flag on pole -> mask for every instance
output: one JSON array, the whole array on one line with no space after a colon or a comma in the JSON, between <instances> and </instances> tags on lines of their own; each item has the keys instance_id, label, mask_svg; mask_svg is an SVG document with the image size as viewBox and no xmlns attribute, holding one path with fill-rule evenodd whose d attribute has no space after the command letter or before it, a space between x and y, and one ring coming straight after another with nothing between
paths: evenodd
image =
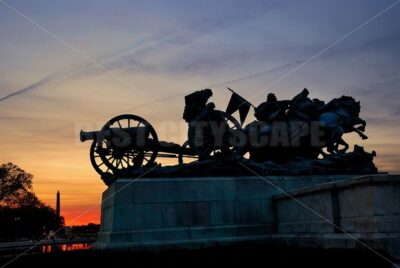
<instances>
[{"instance_id":1,"label":"flag on pole","mask_svg":"<svg viewBox=\"0 0 400 268\"><path fill-rule=\"evenodd\" d=\"M232 93L232 95L227 107L226 112L226 113L231 114L232 114L238 110L239 110L239 114L241 123L242 126L252 105L251 103L250 103L242 97L229 88L228 88Z\"/></svg>"}]
</instances>

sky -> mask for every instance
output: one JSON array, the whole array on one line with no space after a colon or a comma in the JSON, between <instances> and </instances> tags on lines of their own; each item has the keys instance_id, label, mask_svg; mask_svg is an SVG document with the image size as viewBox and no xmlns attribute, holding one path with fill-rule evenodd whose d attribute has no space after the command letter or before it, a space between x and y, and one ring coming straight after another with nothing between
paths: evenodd
<instances>
[{"instance_id":1,"label":"sky","mask_svg":"<svg viewBox=\"0 0 400 268\"><path fill-rule=\"evenodd\" d=\"M363 141L353 134L345 135L346 140L363 146L369 151L375 150L377 154L375 161L380 171L399 173L400 97L400 3L392 0L313 0L291 1L228 0L210 1L167 0L147 1L98 0L78 1L44 0L38 1L0 0L0 163L13 162L34 175L34 192L48 204L55 207L56 192L60 189L62 201L62 214L69 225L100 221L101 194L106 188L91 166L89 159L89 143L79 143L79 130L99 130L107 120L118 114L131 113L144 117L154 126L161 140L183 143L186 139L186 126L182 118L183 96L198 89L210 87L215 91L212 100L218 109L225 110L230 95L227 85L256 105L264 101L268 92L275 92L279 99L291 98L306 86L314 97L327 100L349 94L362 103L361 118L366 119L368 140Z\"/></svg>"}]
</instances>

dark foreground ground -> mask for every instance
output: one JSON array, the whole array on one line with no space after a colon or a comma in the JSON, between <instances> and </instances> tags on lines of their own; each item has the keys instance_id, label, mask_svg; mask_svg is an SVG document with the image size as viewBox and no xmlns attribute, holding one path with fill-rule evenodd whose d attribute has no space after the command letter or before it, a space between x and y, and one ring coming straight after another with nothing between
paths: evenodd
<instances>
[{"instance_id":1,"label":"dark foreground ground","mask_svg":"<svg viewBox=\"0 0 400 268\"><path fill-rule=\"evenodd\" d=\"M17 259L5 267L68 267L72 268L81 267L87 267L91 268L98 267L184 267L188 268L197 267L312 267L393 267L390 263L371 252L362 250L352 250L348 251L338 250L313 250L278 248L270 248L263 246L257 246L247 245L245 246L236 246L190 250L170 250L156 253L144 252L102 252L91 250L63 252L59 252L44 254L37 254L25 255ZM2 267L15 256L0 257L0 267Z\"/></svg>"}]
</instances>

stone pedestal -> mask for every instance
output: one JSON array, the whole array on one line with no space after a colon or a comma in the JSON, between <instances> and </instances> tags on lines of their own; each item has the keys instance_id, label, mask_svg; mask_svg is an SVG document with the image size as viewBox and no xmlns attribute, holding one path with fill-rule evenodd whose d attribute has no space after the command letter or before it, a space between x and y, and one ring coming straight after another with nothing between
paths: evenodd
<instances>
[{"instance_id":1,"label":"stone pedestal","mask_svg":"<svg viewBox=\"0 0 400 268\"><path fill-rule=\"evenodd\" d=\"M349 248L369 248L389 255L392 259L400 260L400 175L373 175L356 178L340 182L318 185L300 190L289 192L290 196L282 194L274 196L273 201L276 213L277 232L271 236L268 242L290 246L325 248L338 248L342 249Z\"/></svg>"},{"instance_id":2,"label":"stone pedestal","mask_svg":"<svg viewBox=\"0 0 400 268\"><path fill-rule=\"evenodd\" d=\"M388 255L395 260L400 260L400 175L372 175L368 176L305 176L301 177L281 176L269 176L263 180L257 177L173 178L137 179L120 179L103 193L101 227L95 247L101 249L158 250L164 248L188 248L257 241L271 245L324 248L370 248ZM285 190L285 195L279 189Z\"/></svg>"},{"instance_id":3,"label":"stone pedestal","mask_svg":"<svg viewBox=\"0 0 400 268\"><path fill-rule=\"evenodd\" d=\"M343 181L352 177L348 175L341 176L274 176L266 177L266 182L257 177L172 178L124 179L119 179L103 193L101 227L95 247L105 249L115 249L122 248L137 249L167 247L193 247L264 239L276 230L276 221L272 204L272 196L281 193L277 187L285 191L290 191L318 184L335 181Z\"/></svg>"}]
</instances>

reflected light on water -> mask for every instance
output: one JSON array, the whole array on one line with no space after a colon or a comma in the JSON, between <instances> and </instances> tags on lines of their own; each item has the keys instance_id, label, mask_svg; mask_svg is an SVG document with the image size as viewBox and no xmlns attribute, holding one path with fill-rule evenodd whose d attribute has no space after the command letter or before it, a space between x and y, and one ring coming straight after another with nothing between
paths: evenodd
<instances>
[{"instance_id":1,"label":"reflected light on water","mask_svg":"<svg viewBox=\"0 0 400 268\"><path fill-rule=\"evenodd\" d=\"M42 253L47 253L65 251L84 250L91 249L91 247L92 247L90 243L75 243L73 244L69 244L51 245L43 245L42 248Z\"/></svg>"}]
</instances>

